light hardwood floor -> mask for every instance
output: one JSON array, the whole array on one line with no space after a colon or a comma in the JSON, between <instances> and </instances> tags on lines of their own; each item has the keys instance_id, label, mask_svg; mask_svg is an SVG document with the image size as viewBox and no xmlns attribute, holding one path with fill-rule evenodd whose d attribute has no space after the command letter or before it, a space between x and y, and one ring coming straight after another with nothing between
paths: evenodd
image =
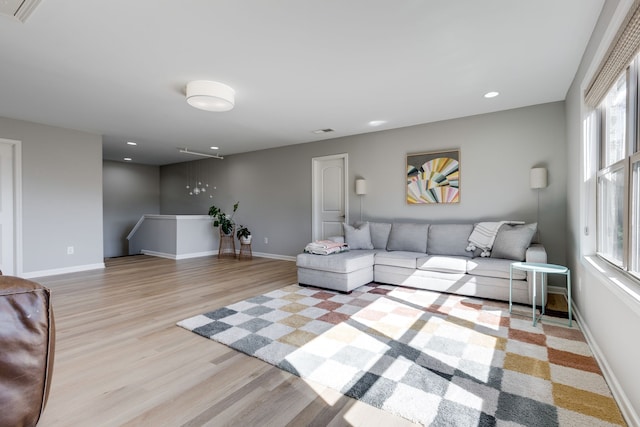
<instances>
[{"instance_id":1,"label":"light hardwood floor","mask_svg":"<svg viewBox=\"0 0 640 427\"><path fill-rule=\"evenodd\" d=\"M408 421L344 396L335 391L304 380L261 361L175 326L177 321L297 282L295 263L254 257L251 261L207 257L176 261L139 255L106 260L107 269L42 278L35 280L51 289L57 330L55 361L50 398L39 427L72 426L295 426L317 425L408 426Z\"/></svg>"}]
</instances>

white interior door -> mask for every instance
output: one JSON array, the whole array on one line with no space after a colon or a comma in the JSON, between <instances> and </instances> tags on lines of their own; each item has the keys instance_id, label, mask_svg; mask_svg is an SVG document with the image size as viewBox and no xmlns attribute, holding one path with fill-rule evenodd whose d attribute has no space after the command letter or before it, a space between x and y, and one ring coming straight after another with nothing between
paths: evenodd
<instances>
[{"instance_id":1,"label":"white interior door","mask_svg":"<svg viewBox=\"0 0 640 427\"><path fill-rule=\"evenodd\" d=\"M348 154L337 155L321 157L313 159L312 191L313 195L312 212L312 240L321 240L333 236L343 236L342 222L348 222L348 200L347 184L348 174Z\"/></svg>"},{"instance_id":2,"label":"white interior door","mask_svg":"<svg viewBox=\"0 0 640 427\"><path fill-rule=\"evenodd\" d=\"M0 268L5 275L16 275L14 255L15 251L15 221L14 166L14 145L0 140L0 241Z\"/></svg>"}]
</instances>

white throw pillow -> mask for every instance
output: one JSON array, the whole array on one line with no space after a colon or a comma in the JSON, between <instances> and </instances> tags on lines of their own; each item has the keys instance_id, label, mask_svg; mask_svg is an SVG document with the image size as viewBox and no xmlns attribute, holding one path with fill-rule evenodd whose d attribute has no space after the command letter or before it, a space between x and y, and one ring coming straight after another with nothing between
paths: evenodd
<instances>
[{"instance_id":1,"label":"white throw pillow","mask_svg":"<svg viewBox=\"0 0 640 427\"><path fill-rule=\"evenodd\" d=\"M357 227L352 226L345 223L343 223L343 228L345 237L345 241L351 250L358 249L373 249L373 245L371 241L371 237L369 223L365 222Z\"/></svg>"}]
</instances>

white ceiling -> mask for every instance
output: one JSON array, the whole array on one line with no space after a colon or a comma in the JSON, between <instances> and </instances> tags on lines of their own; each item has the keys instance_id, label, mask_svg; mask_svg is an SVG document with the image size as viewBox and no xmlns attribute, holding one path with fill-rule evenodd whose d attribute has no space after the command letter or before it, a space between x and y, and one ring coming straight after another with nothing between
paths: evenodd
<instances>
[{"instance_id":1,"label":"white ceiling","mask_svg":"<svg viewBox=\"0 0 640 427\"><path fill-rule=\"evenodd\" d=\"M103 134L105 159L120 160L127 156L137 163L166 164L198 158L178 152L177 147L210 152L209 146L216 145L224 155L400 127L555 101L564 99L605 0L227 0L43 0L24 24L0 15L0 116ZM236 106L231 112L215 113L194 109L185 102L185 85L189 80L218 80L236 89ZM336 129L333 133L318 136L311 131L323 128ZM501 92L497 98L485 99L482 94L493 90ZM376 128L367 125L370 120L386 120L386 124ZM139 143L136 147L126 145L127 140Z\"/></svg>"}]
</instances>

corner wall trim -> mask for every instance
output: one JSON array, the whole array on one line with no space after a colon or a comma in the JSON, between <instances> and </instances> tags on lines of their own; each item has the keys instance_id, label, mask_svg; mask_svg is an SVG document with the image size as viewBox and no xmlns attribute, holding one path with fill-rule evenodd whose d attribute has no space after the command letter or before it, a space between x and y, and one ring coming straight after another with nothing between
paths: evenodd
<instances>
[{"instance_id":1,"label":"corner wall trim","mask_svg":"<svg viewBox=\"0 0 640 427\"><path fill-rule=\"evenodd\" d=\"M25 272L21 274L21 277L28 279L41 277L58 275L79 272L100 269L105 269L105 263L95 263L97 264L92 264L61 268L48 270L44 270L31 272Z\"/></svg>"}]
</instances>

